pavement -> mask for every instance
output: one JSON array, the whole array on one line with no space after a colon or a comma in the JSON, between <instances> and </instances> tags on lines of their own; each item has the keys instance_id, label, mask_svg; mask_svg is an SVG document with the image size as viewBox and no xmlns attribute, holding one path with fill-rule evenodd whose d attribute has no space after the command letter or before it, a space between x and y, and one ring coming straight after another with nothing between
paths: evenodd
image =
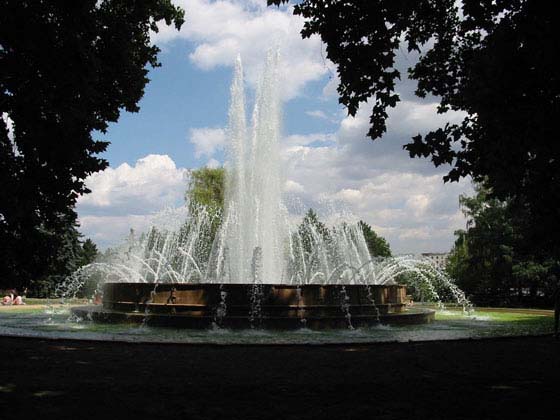
<instances>
[{"instance_id":1,"label":"pavement","mask_svg":"<svg viewBox=\"0 0 560 420\"><path fill-rule=\"evenodd\" d=\"M549 337L502 338L495 339L373 344L369 345L287 346L229 346L121 343L0 337L0 418L117 418L149 417L155 419L379 419L548 419L557 417L560 386L560 341Z\"/></svg>"}]
</instances>

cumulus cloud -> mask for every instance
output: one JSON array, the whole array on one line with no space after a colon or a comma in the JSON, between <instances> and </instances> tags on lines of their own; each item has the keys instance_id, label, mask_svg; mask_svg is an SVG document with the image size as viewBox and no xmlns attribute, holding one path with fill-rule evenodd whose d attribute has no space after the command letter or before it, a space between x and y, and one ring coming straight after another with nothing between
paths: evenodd
<instances>
[{"instance_id":1,"label":"cumulus cloud","mask_svg":"<svg viewBox=\"0 0 560 420\"><path fill-rule=\"evenodd\" d=\"M338 96L338 92L337 89L340 83L340 79L339 79L338 75L331 75L328 82L324 86L322 91L323 99L327 99L331 98L336 97ZM335 69L337 68L333 65L335 64L330 63L329 67Z\"/></svg>"},{"instance_id":2,"label":"cumulus cloud","mask_svg":"<svg viewBox=\"0 0 560 420\"><path fill-rule=\"evenodd\" d=\"M303 193L304 191L304 187L300 184L299 183L292 180L287 180L285 183L284 187L284 191L290 193Z\"/></svg>"},{"instance_id":3,"label":"cumulus cloud","mask_svg":"<svg viewBox=\"0 0 560 420\"><path fill-rule=\"evenodd\" d=\"M183 200L186 182L187 169L177 168L173 160L168 155L149 155L136 162L134 166L124 163L115 168L110 167L103 171L93 174L86 179L86 185L91 189L91 193L80 197L77 206L82 231L86 236L97 238L102 246L117 242L132 227L139 229L148 225L150 216L166 207L180 205Z\"/></svg>"},{"instance_id":4,"label":"cumulus cloud","mask_svg":"<svg viewBox=\"0 0 560 420\"><path fill-rule=\"evenodd\" d=\"M321 119L328 120L329 118L325 112L320 110L312 110L310 111L306 111L306 114L311 117Z\"/></svg>"},{"instance_id":5,"label":"cumulus cloud","mask_svg":"<svg viewBox=\"0 0 560 420\"><path fill-rule=\"evenodd\" d=\"M311 146L309 145L317 146L322 144L326 144L331 143L335 141L335 137L333 134L325 133L311 133L306 135L299 134L295 134L287 136L283 139L282 143L284 147Z\"/></svg>"},{"instance_id":6,"label":"cumulus cloud","mask_svg":"<svg viewBox=\"0 0 560 420\"><path fill-rule=\"evenodd\" d=\"M153 215L147 215L127 214L129 215L113 216L81 215L79 220L80 224L80 231L87 237L93 240L96 244L102 248L113 246L126 238L132 228L136 232L145 232L151 224Z\"/></svg>"},{"instance_id":7,"label":"cumulus cloud","mask_svg":"<svg viewBox=\"0 0 560 420\"><path fill-rule=\"evenodd\" d=\"M226 137L225 130L221 128L211 128L206 127L202 128L191 128L189 131L189 139L195 148L195 157L199 158L203 156L212 157L215 153L223 148L226 142Z\"/></svg>"},{"instance_id":8,"label":"cumulus cloud","mask_svg":"<svg viewBox=\"0 0 560 420\"><path fill-rule=\"evenodd\" d=\"M205 166L208 168L213 169L219 168L221 165L219 161L215 159L211 158L212 159L209 159Z\"/></svg>"},{"instance_id":9,"label":"cumulus cloud","mask_svg":"<svg viewBox=\"0 0 560 420\"><path fill-rule=\"evenodd\" d=\"M150 155L138 160L134 166L124 163L116 168L110 167L103 171L93 174L86 179L86 184L93 192L83 196L78 201L78 205L81 211L103 213L104 208L110 208L112 214L119 208L126 212L137 211L144 214L173 204L182 197L186 173L185 169L177 168L173 160L167 155Z\"/></svg>"},{"instance_id":10,"label":"cumulus cloud","mask_svg":"<svg viewBox=\"0 0 560 420\"><path fill-rule=\"evenodd\" d=\"M177 39L185 39L194 43L195 48L189 55L190 60L199 68L207 70L222 66L232 66L237 54L241 54L244 64L246 79L253 87L258 83L266 52L272 47L278 46L282 60L279 74L284 99L290 99L301 94L305 85L309 82L319 80L332 69L333 65L323 58L322 49L324 48L318 35L303 40L299 34L305 20L299 16L294 16L292 6L284 6L280 8L266 6L266 0L223 0L219 1L201 0L179 0L174 2L185 9L188 19L179 32L161 23L160 32L152 34L152 40L160 46Z\"/></svg>"},{"instance_id":11,"label":"cumulus cloud","mask_svg":"<svg viewBox=\"0 0 560 420\"><path fill-rule=\"evenodd\" d=\"M377 170L369 161L347 145L342 145L337 136L325 146L309 146L308 140L303 136L303 144L284 144L283 153L287 177L284 186L284 192L299 199L304 207L323 207L332 203L341 203L357 217L372 225L377 232L388 239L394 251L398 253L448 250L453 240L453 231L464 226L464 219L459 210L456 200L459 194L471 192L469 182L442 184L441 173L425 173L415 170L414 160L410 160L410 168L405 168L402 163L391 170ZM78 207L82 232L102 246L114 245L125 236L131 227L140 232L148 227L155 213L169 206L176 206L182 203L186 180L187 170L178 168L167 155L150 155L137 161L134 166L124 164L91 176L86 182L93 192L80 198ZM220 163L211 158L205 166L214 167Z\"/></svg>"},{"instance_id":12,"label":"cumulus cloud","mask_svg":"<svg viewBox=\"0 0 560 420\"><path fill-rule=\"evenodd\" d=\"M462 117L460 114L440 115L436 112L437 103L425 102L402 101L397 108L390 111L387 134L380 140L373 142L367 137L371 107L365 103L354 117L348 116L342 120L337 131L329 135L292 136L284 143L283 154L289 181L302 187L298 190L290 190L307 203L318 203L327 200L342 202L357 216L373 226L377 231L388 239L394 251L399 253L449 250L452 244L454 230L464 227L464 219L458 207L458 195L471 193L472 188L468 180L451 184L444 184L441 178L448 168L436 168L428 161L421 159L411 159L402 148L416 134L439 126L446 121L453 121ZM313 137L330 140L321 144L312 142Z\"/></svg>"}]
</instances>

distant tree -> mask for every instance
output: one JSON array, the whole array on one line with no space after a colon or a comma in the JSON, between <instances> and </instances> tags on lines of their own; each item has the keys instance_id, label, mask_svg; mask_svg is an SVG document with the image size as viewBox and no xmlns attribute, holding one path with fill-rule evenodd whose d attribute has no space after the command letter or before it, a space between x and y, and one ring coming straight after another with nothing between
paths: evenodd
<instances>
[{"instance_id":1,"label":"distant tree","mask_svg":"<svg viewBox=\"0 0 560 420\"><path fill-rule=\"evenodd\" d=\"M490 198L488 190L478 185L475 196L471 197L461 196L460 203L468 221L466 230L456 232L457 240L448 262L448 269L451 275L456 278L457 284L468 293L485 296L495 296L499 299L509 295L510 288L513 286L512 267L514 256L515 231L508 213L507 205L499 200Z\"/></svg>"},{"instance_id":2,"label":"distant tree","mask_svg":"<svg viewBox=\"0 0 560 420\"><path fill-rule=\"evenodd\" d=\"M560 256L560 205L560 143L554 140L557 136L556 118L560 113L560 81L556 59L560 52L560 15L554 11L554 3L535 0L484 1L480 0L429 0L407 1L383 0L361 1L329 0L303 0L294 6L294 13L306 18L301 36L319 35L326 45L327 57L336 64L340 83L338 90L341 103L346 106L350 115L355 115L360 105L369 100L373 105L369 135L373 140L381 137L386 130L387 109L395 106L400 99L395 89L400 73L395 67L395 58L402 46L421 55L419 61L409 69L409 76L418 82L416 93L420 98L432 95L440 101L438 112L459 111L466 113L461 123L449 124L423 135L419 134L405 147L412 157L430 157L434 165L452 165L444 181L457 181L465 175L488 185L492 196L507 202L525 215L518 225L541 259ZM268 0L269 4L281 4L286 0Z\"/></svg>"},{"instance_id":3,"label":"distant tree","mask_svg":"<svg viewBox=\"0 0 560 420\"><path fill-rule=\"evenodd\" d=\"M98 259L99 261L108 263L112 262L114 258L115 258L121 254L120 249L116 248L107 247L106 249L98 254ZM145 237L149 236L146 233Z\"/></svg>"},{"instance_id":4,"label":"distant tree","mask_svg":"<svg viewBox=\"0 0 560 420\"><path fill-rule=\"evenodd\" d=\"M314 245L318 240L328 242L331 237L330 231L325 224L320 221L316 212L311 207L304 217L298 228L298 232L301 239L304 252L308 255L312 254L314 250Z\"/></svg>"},{"instance_id":5,"label":"distant tree","mask_svg":"<svg viewBox=\"0 0 560 420\"><path fill-rule=\"evenodd\" d=\"M377 235L375 231L365 222L360 220L358 224L364 235L364 238L368 247L369 252L372 257L389 257L392 255L389 244L386 239L382 237Z\"/></svg>"},{"instance_id":6,"label":"distant tree","mask_svg":"<svg viewBox=\"0 0 560 420\"><path fill-rule=\"evenodd\" d=\"M181 229L181 235L188 237L193 229L197 230L197 242L192 255L194 259L202 266L204 261L209 261L214 240L221 226L224 207L225 173L225 168L201 168L191 171L188 185L185 197L190 209L192 217L187 220ZM198 227L197 220L200 217L206 217L208 222Z\"/></svg>"},{"instance_id":7,"label":"distant tree","mask_svg":"<svg viewBox=\"0 0 560 420\"><path fill-rule=\"evenodd\" d=\"M43 275L33 279L26 285L29 289L31 295L37 297L53 297L57 286L65 280L68 276L81 267L94 261L98 255L97 247L90 238L82 242L81 235L77 230L75 226L69 226L59 239L61 244L56 253L52 254L46 262L48 264Z\"/></svg>"},{"instance_id":8,"label":"distant tree","mask_svg":"<svg viewBox=\"0 0 560 420\"><path fill-rule=\"evenodd\" d=\"M448 256L445 268L450 277L453 278L464 291L471 294L476 286L473 283L472 287L467 286L468 278L471 277L471 282L473 277L468 274L470 268L469 265L469 249L466 231L461 229L454 232L455 238L455 242Z\"/></svg>"},{"instance_id":9,"label":"distant tree","mask_svg":"<svg viewBox=\"0 0 560 420\"><path fill-rule=\"evenodd\" d=\"M522 217L517 213L517 208L509 203L494 198L488 189L481 185L476 185L474 197L460 196L460 203L467 220L467 229L456 231L456 241L448 261L447 270L461 288L474 299L493 304L512 304L535 298L538 288L547 289L547 278L558 268L558 263L551 259L543 262L533 256L518 222ZM525 297L527 289L530 295Z\"/></svg>"},{"instance_id":10,"label":"distant tree","mask_svg":"<svg viewBox=\"0 0 560 420\"><path fill-rule=\"evenodd\" d=\"M0 181L2 188L0 192L0 286L25 286L32 279L41 278L51 273L52 261L57 260L67 247L66 236L76 223L75 202L80 195L89 192L84 183L87 176L106 167L108 163L97 155L106 149L108 142L93 139L92 132L106 132L109 123L117 121L122 109L135 113L147 82L148 66L159 67L157 59L158 48L150 42L150 31L157 32L160 21L180 27L184 20L182 10L172 5L170 0L154 0L136 1L114 0L46 1L0 0Z\"/></svg>"},{"instance_id":11,"label":"distant tree","mask_svg":"<svg viewBox=\"0 0 560 420\"><path fill-rule=\"evenodd\" d=\"M209 208L222 210L224 205L225 172L224 168L207 168L205 167L191 171L190 176L189 183L186 194L186 200L192 204L204 206Z\"/></svg>"},{"instance_id":12,"label":"distant tree","mask_svg":"<svg viewBox=\"0 0 560 420\"><path fill-rule=\"evenodd\" d=\"M92 240L88 238L83 242L82 246L80 266L87 265L93 263L96 259L98 255L98 250L96 244Z\"/></svg>"}]
</instances>

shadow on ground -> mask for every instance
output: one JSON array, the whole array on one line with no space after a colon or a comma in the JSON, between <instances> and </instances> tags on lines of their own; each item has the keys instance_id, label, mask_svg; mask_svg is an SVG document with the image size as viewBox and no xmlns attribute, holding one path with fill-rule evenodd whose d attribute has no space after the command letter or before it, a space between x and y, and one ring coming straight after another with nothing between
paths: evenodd
<instances>
[{"instance_id":1,"label":"shadow on ground","mask_svg":"<svg viewBox=\"0 0 560 420\"><path fill-rule=\"evenodd\" d=\"M537 337L416 343L339 346L234 346L228 347L65 341L0 337L0 359L3 365L0 380L0 401L3 419L40 417L73 418L100 418L135 417L199 419L327 419L473 419L554 418L560 384L560 342L547 337Z\"/></svg>"}]
</instances>

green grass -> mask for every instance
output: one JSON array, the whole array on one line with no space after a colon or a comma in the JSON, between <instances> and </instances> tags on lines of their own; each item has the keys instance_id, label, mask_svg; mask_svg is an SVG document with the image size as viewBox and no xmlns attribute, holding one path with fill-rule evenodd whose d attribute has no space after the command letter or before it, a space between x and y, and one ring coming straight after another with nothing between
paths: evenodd
<instances>
[{"instance_id":1,"label":"green grass","mask_svg":"<svg viewBox=\"0 0 560 420\"><path fill-rule=\"evenodd\" d=\"M28 305L45 305L60 304L61 302L60 298L27 298L23 301ZM66 299L64 303L75 304L85 304L89 301L86 299L82 299L75 298L71 299Z\"/></svg>"},{"instance_id":2,"label":"green grass","mask_svg":"<svg viewBox=\"0 0 560 420\"><path fill-rule=\"evenodd\" d=\"M474 311L472 317L481 319L488 318L489 321L504 322L519 322L521 321L526 322L532 320L548 320L552 323L552 317L540 314L505 312L481 311ZM449 320L460 319L464 316L461 311L438 311L436 314L436 320Z\"/></svg>"},{"instance_id":3,"label":"green grass","mask_svg":"<svg viewBox=\"0 0 560 420\"><path fill-rule=\"evenodd\" d=\"M470 316L464 316L461 311L445 311L436 313L436 320L449 325L459 327L468 324L470 329L474 332L478 331L482 337L496 335L500 336L515 335L530 335L547 334L552 333L553 329L554 321L553 317L541 314L510 312L486 311L476 311Z\"/></svg>"}]
</instances>

